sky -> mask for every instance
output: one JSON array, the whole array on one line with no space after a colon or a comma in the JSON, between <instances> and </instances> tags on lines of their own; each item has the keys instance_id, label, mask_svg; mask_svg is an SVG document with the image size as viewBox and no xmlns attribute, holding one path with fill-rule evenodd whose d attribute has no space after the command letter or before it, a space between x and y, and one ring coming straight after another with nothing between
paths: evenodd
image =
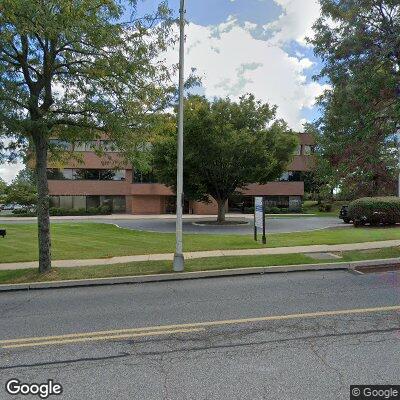
<instances>
[{"instance_id":1,"label":"sky","mask_svg":"<svg viewBox=\"0 0 400 400\"><path fill-rule=\"evenodd\" d=\"M321 67L320 61L313 56L313 51L304 38L312 36L312 25L320 14L319 0L186 0L187 6L186 49L185 71L188 75L193 68L202 81L202 87L195 90L211 99L215 97L229 97L236 100L245 93L253 93L258 99L278 106L278 117L283 118L293 130L301 131L304 122L313 120L319 115L315 103L315 98L322 93L326 86L312 80L312 76L318 72ZM0 177L10 182L22 167L21 164L0 164ZM150 12L156 8L160 0L139 0L138 7L139 14ZM178 52L176 48L168 51L166 61L173 64L178 62ZM169 0L170 8L179 11L179 0Z\"/></svg>"}]
</instances>

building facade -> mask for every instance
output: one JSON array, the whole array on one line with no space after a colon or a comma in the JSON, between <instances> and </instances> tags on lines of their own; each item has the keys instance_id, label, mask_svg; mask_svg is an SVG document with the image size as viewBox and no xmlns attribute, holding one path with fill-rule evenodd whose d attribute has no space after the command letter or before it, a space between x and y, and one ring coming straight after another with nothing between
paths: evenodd
<instances>
[{"instance_id":1,"label":"building facade","mask_svg":"<svg viewBox=\"0 0 400 400\"><path fill-rule=\"evenodd\" d=\"M74 157L63 163L62 167L50 163L48 172L51 207L81 209L105 205L110 206L114 213L143 214L164 214L175 213L176 198L172 190L164 185L156 182L151 174L143 174L138 171L134 171L130 165L124 164L118 152L114 150L109 141L103 140L76 146L73 150ZM233 212L243 212L246 204L251 204L253 196L266 196L267 205L273 207L283 207L293 209L301 207L304 190L303 173L309 171L312 165L312 157L314 142L312 137L307 134L299 134L300 144L287 170L279 180L262 185L251 184L237 196L229 200L229 210ZM196 202L185 202L185 213L198 214L217 214L217 206L214 201L208 204ZM71 150L70 144L54 140L58 146L63 146L67 150ZM101 156L93 149L101 147L104 151Z\"/></svg>"}]
</instances>

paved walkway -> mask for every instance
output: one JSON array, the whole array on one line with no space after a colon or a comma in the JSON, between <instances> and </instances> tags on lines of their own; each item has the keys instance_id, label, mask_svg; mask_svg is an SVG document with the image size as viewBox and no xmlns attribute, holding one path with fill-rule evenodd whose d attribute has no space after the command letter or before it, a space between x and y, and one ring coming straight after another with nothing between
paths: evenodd
<instances>
[{"instance_id":1,"label":"paved walkway","mask_svg":"<svg viewBox=\"0 0 400 400\"><path fill-rule=\"evenodd\" d=\"M400 246L400 240L389 240L387 241L369 242L348 244L299 246L289 247L265 248L237 250L222 250L195 252L189 252L185 253L185 259L195 259L213 257L238 256L265 255L294 254L317 253L324 253L346 251L376 249ZM54 267L74 267L119 264L132 262L173 260L174 253L168 253L164 254L153 254L147 255L125 256L102 259L70 260L56 260L52 263ZM4 263L0 264L0 270L13 270L38 267L38 262L21 262L19 263Z\"/></svg>"}]
</instances>

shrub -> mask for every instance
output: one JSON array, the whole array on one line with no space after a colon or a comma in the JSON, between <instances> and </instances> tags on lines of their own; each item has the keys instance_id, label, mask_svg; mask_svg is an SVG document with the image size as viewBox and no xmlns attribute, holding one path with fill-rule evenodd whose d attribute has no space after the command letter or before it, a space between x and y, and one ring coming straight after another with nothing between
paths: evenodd
<instances>
[{"instance_id":1,"label":"shrub","mask_svg":"<svg viewBox=\"0 0 400 400\"><path fill-rule=\"evenodd\" d=\"M334 206L330 203L321 203L318 207L319 211L322 212L331 212L333 207Z\"/></svg>"},{"instance_id":2,"label":"shrub","mask_svg":"<svg viewBox=\"0 0 400 400\"><path fill-rule=\"evenodd\" d=\"M49 212L51 216L74 216L97 215L107 215L111 213L111 208L108 206L102 206L98 207L92 207L87 210L83 208L77 210L73 209L54 208L50 208ZM36 216L36 212L33 212L25 210L16 210L12 212L17 216L24 217L32 217Z\"/></svg>"},{"instance_id":3,"label":"shrub","mask_svg":"<svg viewBox=\"0 0 400 400\"><path fill-rule=\"evenodd\" d=\"M400 222L400 198L394 197L384 197L368 198L369 197L356 200L349 204L348 217L353 221L355 226L363 225L367 223L373 224L394 224Z\"/></svg>"}]
</instances>

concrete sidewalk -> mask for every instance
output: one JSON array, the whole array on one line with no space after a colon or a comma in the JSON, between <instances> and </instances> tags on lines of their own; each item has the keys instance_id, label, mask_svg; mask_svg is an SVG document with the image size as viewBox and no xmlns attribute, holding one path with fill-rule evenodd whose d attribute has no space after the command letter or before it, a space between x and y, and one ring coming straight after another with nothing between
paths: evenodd
<instances>
[{"instance_id":1,"label":"concrete sidewalk","mask_svg":"<svg viewBox=\"0 0 400 400\"><path fill-rule=\"evenodd\" d=\"M266 248L235 250L218 250L212 251L190 252L185 253L185 259L196 259L212 257L241 256L266 255L294 254L317 253L325 253L358 250L379 249L400 246L400 240L390 240L386 241L331 245L317 245L288 247ZM56 260L52 263L54 267L63 267L61 268L104 265L121 264L133 262L154 261L169 261L173 260L174 253L167 253L165 254L155 254L115 257L103 259L69 260ZM5 263L0 264L0 270L13 270L38 267L38 262L33 262Z\"/></svg>"}]
</instances>

